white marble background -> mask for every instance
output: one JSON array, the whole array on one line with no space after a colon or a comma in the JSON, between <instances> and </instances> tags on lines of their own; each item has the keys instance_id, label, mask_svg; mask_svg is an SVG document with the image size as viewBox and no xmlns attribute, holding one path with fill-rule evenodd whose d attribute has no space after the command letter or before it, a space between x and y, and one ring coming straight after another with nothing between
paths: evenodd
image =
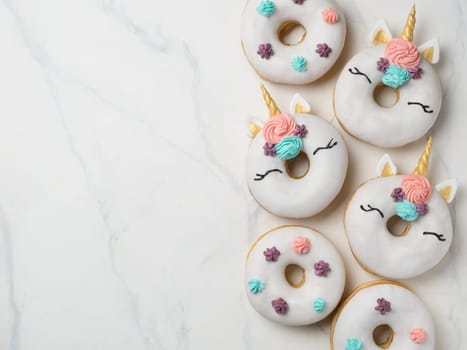
<instances>
[{"instance_id":1,"label":"white marble background","mask_svg":"<svg viewBox=\"0 0 467 350\"><path fill-rule=\"evenodd\" d=\"M250 243L265 230L291 221L276 218L260 209L247 193L244 177L244 161L248 145L247 126L250 117L267 118L258 87L260 81L244 58L239 44L240 19L244 0L198 0L1 0L0 5L0 295L0 349L22 350L257 349L328 349L329 320L311 327L287 328L260 318L247 303L243 282L244 257ZM417 43L439 36L442 47L442 60L437 68L444 87L445 103L435 129L431 178L436 181L458 176L461 188L455 204L456 213L465 213L467 104L467 20L465 0L418 0ZM460 350L466 343L467 263L466 215L457 215L455 243L442 264L422 277L406 282L425 300L434 317L438 332L437 349ZM313 104L313 112L331 120L331 92L341 66L359 49L367 46L367 32L377 19L385 17L396 34L403 26L411 1L339 0L348 18L349 35L345 51L334 70L323 80L298 90ZM348 281L346 293L360 283L376 278L362 271L351 256L341 225L344 203L358 183L374 175L374 165L384 151L347 138L351 156L349 176L342 193L331 207L313 219L298 221L323 231L338 247L347 262ZM424 141L390 153L403 171L412 170ZM267 84L280 105L286 106L296 88Z\"/></svg>"}]
</instances>

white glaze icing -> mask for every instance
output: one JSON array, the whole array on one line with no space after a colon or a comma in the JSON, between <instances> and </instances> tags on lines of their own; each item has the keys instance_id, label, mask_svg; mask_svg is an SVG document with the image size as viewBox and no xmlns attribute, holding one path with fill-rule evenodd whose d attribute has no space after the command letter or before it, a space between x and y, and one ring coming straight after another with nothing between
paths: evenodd
<instances>
[{"instance_id":1,"label":"white glaze icing","mask_svg":"<svg viewBox=\"0 0 467 350\"><path fill-rule=\"evenodd\" d=\"M391 344L387 349L408 350L433 350L435 346L435 333L432 318L424 303L412 292L404 287L392 283L388 281L377 281L367 286L363 286L359 289L346 300L341 310L336 314L331 333L332 350L341 350L346 349L347 339L353 338L362 340L362 350L378 350L382 349L373 341L373 330L380 325L388 325L394 330L394 336ZM425 332L425 340L423 344L414 343L410 337L410 331L415 328L422 328ZM383 298L391 303L391 311L383 315L375 309L378 298Z\"/></svg>"},{"instance_id":2,"label":"white glaze icing","mask_svg":"<svg viewBox=\"0 0 467 350\"><path fill-rule=\"evenodd\" d=\"M301 179L296 179L289 176L286 169L286 162L278 157L264 156L263 146L266 142L262 133L258 133L251 143L247 157L246 172L247 182L251 193L260 205L275 215L292 218L299 218L310 217L325 208L335 197L339 193L345 178L348 161L347 149L343 139L337 129L317 116L306 114L293 115L297 124L304 124L309 132L303 139L303 152L307 155L310 161L310 168L307 174ZM256 174L263 174L272 169L279 169L283 173L275 172L270 174L260 181L255 181ZM330 149L320 150L313 156L313 152L319 147L324 147L332 140L337 141L337 145Z\"/></svg>"},{"instance_id":3,"label":"white glaze icing","mask_svg":"<svg viewBox=\"0 0 467 350\"><path fill-rule=\"evenodd\" d=\"M364 50L356 55L346 64L337 81L334 94L334 106L336 116L343 127L348 133L365 142L381 147L399 147L419 139L432 127L438 116L442 101L442 93L440 81L431 64L422 58L419 66L425 71L420 79L411 79L398 89L400 96L399 101L393 106L388 108L378 105L374 99L373 94L375 89L380 83L384 73L377 70L377 62L380 57L384 57L385 45L379 45ZM420 105L408 105L408 102L418 102L429 106L433 113L425 113ZM351 74L349 70L355 67L367 75L371 82L370 84L364 76Z\"/></svg>"},{"instance_id":4,"label":"white glaze icing","mask_svg":"<svg viewBox=\"0 0 467 350\"><path fill-rule=\"evenodd\" d=\"M427 214L412 222L410 230L407 235L400 237L393 236L387 228L386 224L389 219L396 214L396 207L391 195L393 189L401 185L403 175L397 175L369 180L358 188L349 203L345 215L345 227L351 249L359 262L366 268L379 275L395 279L401 279L412 278L425 272L437 265L447 252L451 244L453 236L453 228L450 212L447 204L437 191L433 190L428 206L429 210ZM383 219L376 211L366 212L361 209L362 204L365 208L368 204L375 208L379 208L384 215ZM441 241L432 235L424 235L423 232L435 232L443 235L446 241Z\"/></svg>"},{"instance_id":5,"label":"white glaze icing","mask_svg":"<svg viewBox=\"0 0 467 350\"><path fill-rule=\"evenodd\" d=\"M258 313L267 318L284 324L296 326L312 324L321 320L330 314L337 305L342 295L345 282L345 269L341 258L332 243L319 233L309 228L298 226L285 226L273 230L260 237L253 245L247 258L245 276L245 283L248 297L251 304ZM295 264L305 269L305 284L299 288L295 288L289 285L285 277L285 268L290 264ZM311 243L309 252L305 254L296 254L293 248L293 242L298 237L307 237ZM285 299L290 307L286 314L277 314L272 306L271 301L280 297ZM315 275L314 264L322 260L327 262L331 270L326 277ZM276 247L281 253L276 262L267 262L263 253L266 248ZM248 281L253 278L260 279L266 287L260 292L255 294L249 290ZM326 309L321 312L314 311L313 304L317 298L323 298L326 303Z\"/></svg>"},{"instance_id":6,"label":"white glaze icing","mask_svg":"<svg viewBox=\"0 0 467 350\"><path fill-rule=\"evenodd\" d=\"M262 0L248 0L243 13L241 36L242 43L246 57L259 75L265 79L273 82L291 84L306 84L316 80L326 73L334 64L342 51L346 34L346 27L344 15L333 0L306 0L301 6L290 0L274 0L277 9L269 18L258 14L256 9ZM281 25L287 21L297 21L304 26L307 34L303 41L299 44L290 46L284 44L279 40L278 31ZM322 17L322 11L328 8L334 8L339 13L339 21L333 24L326 23ZM259 44L271 43L275 54L269 59L262 59L257 53ZM308 61L306 72L296 72L291 65L291 60L297 56L303 56ZM328 57L320 57L315 51L317 44L326 43L332 50Z\"/></svg>"}]
</instances>

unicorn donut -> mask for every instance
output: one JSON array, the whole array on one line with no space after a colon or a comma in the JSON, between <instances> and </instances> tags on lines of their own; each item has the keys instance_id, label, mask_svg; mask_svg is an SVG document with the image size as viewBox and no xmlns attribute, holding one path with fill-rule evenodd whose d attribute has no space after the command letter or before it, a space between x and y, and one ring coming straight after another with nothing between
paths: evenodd
<instances>
[{"instance_id":1,"label":"unicorn donut","mask_svg":"<svg viewBox=\"0 0 467 350\"><path fill-rule=\"evenodd\" d=\"M245 282L248 298L254 309L265 318L287 325L296 326L308 325L320 321L329 315L337 305L343 293L345 281L345 268L341 258L336 249L327 239L316 231L302 226L284 226L272 230L260 236L250 249L247 258L245 276Z\"/></svg>"},{"instance_id":2,"label":"unicorn donut","mask_svg":"<svg viewBox=\"0 0 467 350\"><path fill-rule=\"evenodd\" d=\"M335 197L339 192L345 179L348 161L347 150L343 139L337 130L327 122L316 116L309 114L310 106L299 94L295 95L292 101L290 114L281 112L265 88L261 86L264 99L269 110L270 118L262 127L256 123L250 123L250 131L253 137L247 156L246 167L247 184L252 195L263 208L276 215L291 218L303 218L312 216L326 207Z\"/></svg>"},{"instance_id":3,"label":"unicorn donut","mask_svg":"<svg viewBox=\"0 0 467 350\"><path fill-rule=\"evenodd\" d=\"M421 156L418 165L411 175L397 175L397 169L388 155L384 155L377 167L378 177L362 184L356 191L348 204L345 214L344 223L350 246L355 257L363 268L369 272L392 279L406 279L420 275L437 265L447 252L453 239L453 226L448 205L455 198L458 183L454 179L442 182L433 188L427 177L428 165L432 143L430 136L425 150Z\"/></svg>"},{"instance_id":4,"label":"unicorn donut","mask_svg":"<svg viewBox=\"0 0 467 350\"><path fill-rule=\"evenodd\" d=\"M309 83L316 80L326 73L335 63L343 48L346 34L346 27L344 15L333 0L249 0L243 12L241 39L245 55L256 72L264 79L273 82L298 85ZM301 35L294 41L288 39L301 31Z\"/></svg>"},{"instance_id":5,"label":"unicorn donut","mask_svg":"<svg viewBox=\"0 0 467 350\"><path fill-rule=\"evenodd\" d=\"M415 25L415 9L413 5L404 29L400 38L393 38L385 22L381 21L371 33L370 39L375 46L364 50L350 60L341 73L336 84L334 95L334 110L336 117L346 132L363 141L381 147L398 147L420 139L434 124L441 108L442 96L440 81L431 65L439 61L439 45L437 40L433 39L418 47L412 42ZM393 101L377 103L374 97L383 91L393 95Z\"/></svg>"},{"instance_id":6,"label":"unicorn donut","mask_svg":"<svg viewBox=\"0 0 467 350\"><path fill-rule=\"evenodd\" d=\"M371 282L361 285L345 300L333 319L330 336L331 342L331 350L374 350L387 349L408 350L412 349L425 350L435 350L435 334L433 320L424 303L412 292L405 286L399 283L383 280Z\"/></svg>"}]
</instances>

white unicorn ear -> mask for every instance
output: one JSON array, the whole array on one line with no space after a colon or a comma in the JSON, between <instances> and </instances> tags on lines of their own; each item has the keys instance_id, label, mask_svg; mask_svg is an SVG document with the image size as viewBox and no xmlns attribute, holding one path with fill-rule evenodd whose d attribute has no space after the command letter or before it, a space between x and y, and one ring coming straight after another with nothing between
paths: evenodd
<instances>
[{"instance_id":1,"label":"white unicorn ear","mask_svg":"<svg viewBox=\"0 0 467 350\"><path fill-rule=\"evenodd\" d=\"M444 199L447 203L451 203L455 197L457 192L458 185L456 179L452 179L445 181L435 186L435 187L438 192Z\"/></svg>"},{"instance_id":2,"label":"white unicorn ear","mask_svg":"<svg viewBox=\"0 0 467 350\"><path fill-rule=\"evenodd\" d=\"M397 168L388 154L384 154L378 163L377 166L376 172L378 177L385 177L397 175Z\"/></svg>"},{"instance_id":3,"label":"white unicorn ear","mask_svg":"<svg viewBox=\"0 0 467 350\"><path fill-rule=\"evenodd\" d=\"M297 93L293 97L291 101L290 110L291 114L306 114L310 112L311 108L309 104L301 95Z\"/></svg>"},{"instance_id":4,"label":"white unicorn ear","mask_svg":"<svg viewBox=\"0 0 467 350\"><path fill-rule=\"evenodd\" d=\"M429 62L433 64L434 64L438 63L440 56L440 49L439 42L435 37L419 47L418 48L419 51L424 58Z\"/></svg>"},{"instance_id":5,"label":"white unicorn ear","mask_svg":"<svg viewBox=\"0 0 467 350\"><path fill-rule=\"evenodd\" d=\"M253 138L262 130L263 126L263 125L261 122L257 121L250 121L248 127L249 131L249 135L252 139Z\"/></svg>"},{"instance_id":6,"label":"white unicorn ear","mask_svg":"<svg viewBox=\"0 0 467 350\"><path fill-rule=\"evenodd\" d=\"M370 33L370 42L375 45L386 44L392 39L392 35L385 21L380 19Z\"/></svg>"}]
</instances>

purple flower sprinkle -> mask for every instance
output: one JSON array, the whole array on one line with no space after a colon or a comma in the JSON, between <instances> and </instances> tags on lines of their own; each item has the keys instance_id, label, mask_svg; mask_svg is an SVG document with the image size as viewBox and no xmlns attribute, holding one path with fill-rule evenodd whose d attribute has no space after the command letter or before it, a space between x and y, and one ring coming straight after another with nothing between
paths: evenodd
<instances>
[{"instance_id":1,"label":"purple flower sprinkle","mask_svg":"<svg viewBox=\"0 0 467 350\"><path fill-rule=\"evenodd\" d=\"M389 66L390 64L389 60L383 57L381 57L377 62L377 70L382 72L384 73Z\"/></svg>"},{"instance_id":2,"label":"purple flower sprinkle","mask_svg":"<svg viewBox=\"0 0 467 350\"><path fill-rule=\"evenodd\" d=\"M263 147L264 153L267 156L274 156L276 155L275 146L274 144L269 143L265 143Z\"/></svg>"},{"instance_id":3,"label":"purple flower sprinkle","mask_svg":"<svg viewBox=\"0 0 467 350\"><path fill-rule=\"evenodd\" d=\"M391 311L391 303L383 298L379 298L378 300L377 298L377 306L375 306L375 310L380 312L381 315L383 315Z\"/></svg>"},{"instance_id":4,"label":"purple flower sprinkle","mask_svg":"<svg viewBox=\"0 0 467 350\"><path fill-rule=\"evenodd\" d=\"M292 0L295 4L302 5L303 4L305 0Z\"/></svg>"},{"instance_id":5,"label":"purple flower sprinkle","mask_svg":"<svg viewBox=\"0 0 467 350\"><path fill-rule=\"evenodd\" d=\"M403 201L403 200L405 196L403 189L399 187L397 187L392 191L391 196L395 202L398 202Z\"/></svg>"},{"instance_id":6,"label":"purple flower sprinkle","mask_svg":"<svg viewBox=\"0 0 467 350\"><path fill-rule=\"evenodd\" d=\"M266 249L263 253L264 257L265 255L265 260L268 262L276 262L281 253L280 252L275 246L271 248L266 248Z\"/></svg>"},{"instance_id":7,"label":"purple flower sprinkle","mask_svg":"<svg viewBox=\"0 0 467 350\"><path fill-rule=\"evenodd\" d=\"M409 72L412 79L417 79L421 78L421 77L424 72L421 68L417 66L417 67L409 69Z\"/></svg>"},{"instance_id":8,"label":"purple flower sprinkle","mask_svg":"<svg viewBox=\"0 0 467 350\"><path fill-rule=\"evenodd\" d=\"M328 263L322 260L321 260L314 264L315 275L322 277L327 277L328 273L332 270L331 269Z\"/></svg>"},{"instance_id":9,"label":"purple flower sprinkle","mask_svg":"<svg viewBox=\"0 0 467 350\"><path fill-rule=\"evenodd\" d=\"M316 48L315 52L319 54L320 57L328 57L332 50L326 43L321 43L323 44L317 44L317 48Z\"/></svg>"},{"instance_id":10,"label":"purple flower sprinkle","mask_svg":"<svg viewBox=\"0 0 467 350\"><path fill-rule=\"evenodd\" d=\"M299 136L297 137L303 138L307 135L308 131L305 125L296 125L295 131L294 132L294 136Z\"/></svg>"},{"instance_id":11,"label":"purple flower sprinkle","mask_svg":"<svg viewBox=\"0 0 467 350\"><path fill-rule=\"evenodd\" d=\"M274 53L271 43L266 43L264 44L260 44L258 47L258 49L257 54L261 56L262 59L268 59L275 54Z\"/></svg>"},{"instance_id":12,"label":"purple flower sprinkle","mask_svg":"<svg viewBox=\"0 0 467 350\"><path fill-rule=\"evenodd\" d=\"M428 208L427 204L423 203L419 203L421 204L416 204L417 213L422 216L427 214L428 210Z\"/></svg>"},{"instance_id":13,"label":"purple flower sprinkle","mask_svg":"<svg viewBox=\"0 0 467 350\"><path fill-rule=\"evenodd\" d=\"M272 300L271 304L275 311L279 314L283 314L287 313L288 309L288 303L282 298L277 298L279 299Z\"/></svg>"}]
</instances>

